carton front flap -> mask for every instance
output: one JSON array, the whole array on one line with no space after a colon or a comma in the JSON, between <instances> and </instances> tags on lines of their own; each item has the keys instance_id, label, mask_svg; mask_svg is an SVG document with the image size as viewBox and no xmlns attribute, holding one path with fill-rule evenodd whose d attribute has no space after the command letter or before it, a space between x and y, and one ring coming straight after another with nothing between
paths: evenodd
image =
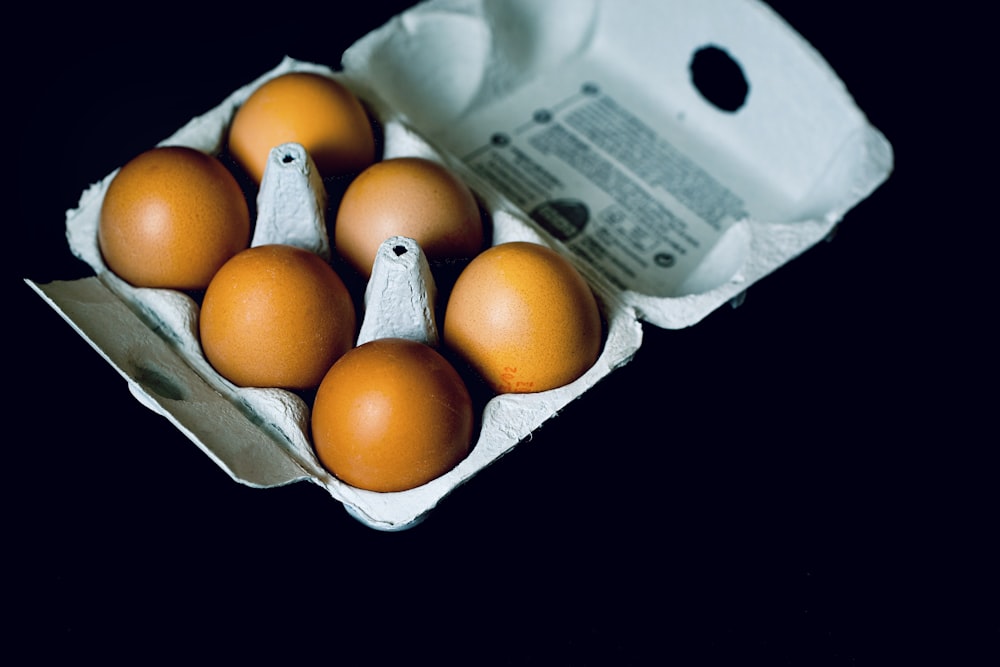
<instances>
[{"instance_id":1,"label":"carton front flap","mask_svg":"<svg viewBox=\"0 0 1000 667\"><path fill-rule=\"evenodd\" d=\"M96 276L73 281L56 281L44 284L25 281L116 369L128 383L129 390L145 405L165 417L192 440L236 480L251 486L268 487L285 484L309 477L310 473L290 456L280 442L280 436L223 397L186 363L173 348L141 319Z\"/></svg>"}]
</instances>

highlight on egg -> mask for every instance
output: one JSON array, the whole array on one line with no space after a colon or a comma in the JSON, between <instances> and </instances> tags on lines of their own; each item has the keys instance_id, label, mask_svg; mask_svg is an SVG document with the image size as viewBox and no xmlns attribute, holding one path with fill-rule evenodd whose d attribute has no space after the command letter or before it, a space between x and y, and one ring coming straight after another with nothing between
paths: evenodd
<instances>
[{"instance_id":1,"label":"highlight on egg","mask_svg":"<svg viewBox=\"0 0 1000 667\"><path fill-rule=\"evenodd\" d=\"M105 193L99 216L98 243L104 262L112 272L133 286L191 290L203 290L218 269L231 257L248 246L251 232L249 209L245 196L234 176L217 157L187 146L159 146L132 157L112 178Z\"/></svg>"},{"instance_id":2,"label":"highlight on egg","mask_svg":"<svg viewBox=\"0 0 1000 667\"><path fill-rule=\"evenodd\" d=\"M484 226L477 200L468 186L449 167L428 158L409 156L385 159L366 168L347 186L336 214L333 237L336 252L365 279L370 276L375 257L381 244L393 235L414 239L431 263L472 258L481 251L484 241Z\"/></svg>"},{"instance_id":3,"label":"highlight on egg","mask_svg":"<svg viewBox=\"0 0 1000 667\"><path fill-rule=\"evenodd\" d=\"M596 297L587 282L569 260L551 248L535 243L519 241L498 244L481 253L460 273L447 300L441 339L496 393L533 393L561 387L575 381L595 364L603 346L603 322Z\"/></svg>"},{"instance_id":4,"label":"highlight on egg","mask_svg":"<svg viewBox=\"0 0 1000 667\"><path fill-rule=\"evenodd\" d=\"M228 133L228 149L233 158L257 184L261 181L271 149L285 143L298 143L308 151L322 177L328 178L357 173L374 162L376 158L375 138L370 118L360 99L340 81L320 73L297 71L284 73L266 81L251 93L235 112Z\"/></svg>"},{"instance_id":5,"label":"highlight on egg","mask_svg":"<svg viewBox=\"0 0 1000 667\"><path fill-rule=\"evenodd\" d=\"M200 340L205 357L220 375L240 387L271 387L298 390L315 390L332 364L353 346L356 333L356 315L353 301L345 285L333 268L316 253L291 245L269 244L249 248L237 254L222 266L208 285L201 306L199 320Z\"/></svg>"},{"instance_id":6,"label":"highlight on egg","mask_svg":"<svg viewBox=\"0 0 1000 667\"><path fill-rule=\"evenodd\" d=\"M442 354L425 343L403 338L380 338L362 344L343 355L329 370L316 392L311 417L313 447L322 465L339 479L357 488L380 492L404 491L420 486L450 471L469 454L475 426L475 419L469 391L458 372Z\"/></svg>"}]
</instances>

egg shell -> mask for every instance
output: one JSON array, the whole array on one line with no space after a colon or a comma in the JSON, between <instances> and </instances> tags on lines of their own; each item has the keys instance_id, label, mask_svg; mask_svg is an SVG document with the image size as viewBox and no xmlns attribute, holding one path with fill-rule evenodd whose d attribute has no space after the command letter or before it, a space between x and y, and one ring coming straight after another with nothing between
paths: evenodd
<instances>
[{"instance_id":1,"label":"egg shell","mask_svg":"<svg viewBox=\"0 0 1000 667\"><path fill-rule=\"evenodd\" d=\"M355 347L334 364L319 386L312 409L312 438L318 457L325 467L351 486L378 492L403 491L420 486L446 473L467 455L471 444L475 420L471 398L463 380L449 362L429 345L404 338L379 338Z\"/></svg>"},{"instance_id":2,"label":"egg shell","mask_svg":"<svg viewBox=\"0 0 1000 667\"><path fill-rule=\"evenodd\" d=\"M102 201L98 234L100 251L109 268L133 286L191 290L203 289L222 264L249 244L250 220L248 206L238 182L216 157L186 146L160 146L136 155L115 174Z\"/></svg>"},{"instance_id":3,"label":"egg shell","mask_svg":"<svg viewBox=\"0 0 1000 667\"><path fill-rule=\"evenodd\" d=\"M571 263L551 248L535 243L514 241L493 246L474 258L459 276L448 299L443 328L443 343L458 354L497 393L530 393L562 387L578 378L596 362L602 346L602 325L599 307L590 287Z\"/></svg>"},{"instance_id":4,"label":"egg shell","mask_svg":"<svg viewBox=\"0 0 1000 667\"><path fill-rule=\"evenodd\" d=\"M312 71L287 71L261 83L242 103L234 115L228 135L229 150L236 160L256 182L260 183L271 149L289 141L303 145L312 157L324 178L334 177L359 171L372 163L376 156L375 138L366 110L352 91L334 78Z\"/></svg>"},{"instance_id":5,"label":"egg shell","mask_svg":"<svg viewBox=\"0 0 1000 667\"><path fill-rule=\"evenodd\" d=\"M236 255L220 268L208 286L201 305L199 333L205 356L219 373L238 386L282 388L304 390L315 388L331 365L354 345L356 318L353 302L343 282L329 264L315 253L292 245L270 244L249 248Z\"/></svg>"},{"instance_id":6,"label":"egg shell","mask_svg":"<svg viewBox=\"0 0 1000 667\"><path fill-rule=\"evenodd\" d=\"M339 203L334 230L334 245L337 252L365 277L369 277L378 247L388 238L402 236L414 239L431 262L467 259L478 253L484 245L484 229L477 201L468 187L452 170L440 161L412 155L384 159L368 167L351 182Z\"/></svg>"}]
</instances>

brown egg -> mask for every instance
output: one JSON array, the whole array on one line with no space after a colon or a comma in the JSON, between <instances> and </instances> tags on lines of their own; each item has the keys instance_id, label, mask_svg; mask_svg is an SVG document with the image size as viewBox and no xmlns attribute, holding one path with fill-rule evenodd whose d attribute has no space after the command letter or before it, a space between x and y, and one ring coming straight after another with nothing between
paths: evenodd
<instances>
[{"instance_id":1,"label":"brown egg","mask_svg":"<svg viewBox=\"0 0 1000 667\"><path fill-rule=\"evenodd\" d=\"M484 230L477 202L469 188L450 170L440 163L421 157L398 157L375 163L358 175L345 192L337 212L334 230L334 245L338 253L363 276L369 277L379 245L391 236L403 236L415 240L430 262L473 257L482 249Z\"/></svg>"},{"instance_id":2,"label":"brown egg","mask_svg":"<svg viewBox=\"0 0 1000 667\"><path fill-rule=\"evenodd\" d=\"M223 263L249 244L251 226L247 202L235 178L217 158L189 147L171 146L151 149L133 158L120 169L109 184L101 207L98 231L99 246L105 262L110 270L134 286L192 290L203 289Z\"/></svg>"},{"instance_id":3,"label":"brown egg","mask_svg":"<svg viewBox=\"0 0 1000 667\"><path fill-rule=\"evenodd\" d=\"M217 273L206 290L201 308L199 324L202 347L206 358L220 374L239 387L271 387L305 390L317 387L330 366L353 345L356 321L354 305L344 284L329 264L316 254L293 246L276 244L248 248L230 259Z\"/></svg>"},{"instance_id":4,"label":"brown egg","mask_svg":"<svg viewBox=\"0 0 1000 667\"><path fill-rule=\"evenodd\" d=\"M358 98L341 83L327 76L310 72L289 72L268 80L256 89L235 112L229 131L229 151L233 157L258 184L261 180L271 148L292 141L303 146L311 156L323 178L359 172L375 160L375 142L371 124L366 111Z\"/></svg>"},{"instance_id":5,"label":"brown egg","mask_svg":"<svg viewBox=\"0 0 1000 667\"><path fill-rule=\"evenodd\" d=\"M367 342L351 350L332 366L318 389L312 411L312 438L317 455L324 466L344 482L356 487L379 492L402 491L422 485L449 471L468 455L474 427L474 416L469 392L457 371L440 353L426 344L402 338L385 338Z\"/></svg>"},{"instance_id":6,"label":"brown egg","mask_svg":"<svg viewBox=\"0 0 1000 667\"><path fill-rule=\"evenodd\" d=\"M459 276L447 302L442 333L442 340L471 366L494 391L501 393L531 393L559 387L576 380L595 363L601 351L603 334L601 317L595 297L586 281L567 259L548 247L529 242L510 242L491 247L472 260Z\"/></svg>"}]
</instances>

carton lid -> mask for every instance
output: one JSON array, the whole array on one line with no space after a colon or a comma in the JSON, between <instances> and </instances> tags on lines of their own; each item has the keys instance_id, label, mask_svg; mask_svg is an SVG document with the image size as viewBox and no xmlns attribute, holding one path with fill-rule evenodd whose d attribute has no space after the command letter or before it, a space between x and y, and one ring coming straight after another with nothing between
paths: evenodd
<instances>
[{"instance_id":1,"label":"carton lid","mask_svg":"<svg viewBox=\"0 0 1000 667\"><path fill-rule=\"evenodd\" d=\"M344 74L380 114L412 127L455 163L474 187L493 191L575 261L596 287L615 294L642 319L661 327L676 328L692 325L763 277L827 236L843 216L890 175L893 157L890 144L857 107L845 87L819 54L766 5L755 0L714 0L692 4L678 0L635 0L627 12L605 0L518 1L426 0L356 42L343 56Z\"/></svg>"}]
</instances>

